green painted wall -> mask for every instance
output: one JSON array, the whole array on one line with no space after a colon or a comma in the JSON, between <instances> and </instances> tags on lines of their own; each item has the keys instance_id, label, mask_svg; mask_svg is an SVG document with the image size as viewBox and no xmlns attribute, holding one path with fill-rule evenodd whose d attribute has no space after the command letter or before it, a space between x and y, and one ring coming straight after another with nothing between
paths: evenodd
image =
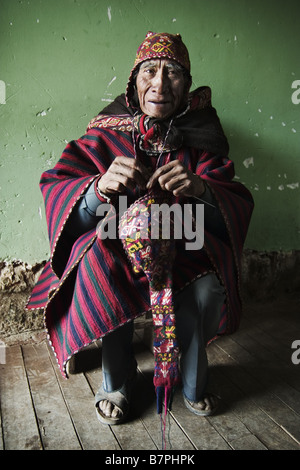
<instances>
[{"instance_id":1,"label":"green painted wall","mask_svg":"<svg viewBox=\"0 0 300 470\"><path fill-rule=\"evenodd\" d=\"M299 24L300 0L151 0L0 0L0 202L1 231L0 246L0 258L17 258L32 263L48 257L48 243L43 204L38 185L41 172L52 167L59 157L67 141L82 135L88 122L108 101L124 90L137 48L148 30L181 33L190 52L194 87L205 84L211 86L213 91L213 104L217 109L231 146L231 157L235 162L237 178L253 191L256 207L247 241L247 247L258 250L287 250L300 248L299 240L300 68L300 31Z\"/></svg>"}]
</instances>

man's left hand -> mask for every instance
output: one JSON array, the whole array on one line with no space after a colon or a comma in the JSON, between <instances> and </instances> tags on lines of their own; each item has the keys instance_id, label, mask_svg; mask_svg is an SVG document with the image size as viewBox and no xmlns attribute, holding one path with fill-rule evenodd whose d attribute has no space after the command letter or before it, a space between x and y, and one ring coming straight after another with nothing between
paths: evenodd
<instances>
[{"instance_id":1,"label":"man's left hand","mask_svg":"<svg viewBox=\"0 0 300 470\"><path fill-rule=\"evenodd\" d=\"M194 174L188 169L178 160L174 160L161 167L156 170L147 183L147 189L152 189L157 182L160 185L161 189L172 192L175 197L199 197L204 193L205 189L204 183L200 176Z\"/></svg>"}]
</instances>

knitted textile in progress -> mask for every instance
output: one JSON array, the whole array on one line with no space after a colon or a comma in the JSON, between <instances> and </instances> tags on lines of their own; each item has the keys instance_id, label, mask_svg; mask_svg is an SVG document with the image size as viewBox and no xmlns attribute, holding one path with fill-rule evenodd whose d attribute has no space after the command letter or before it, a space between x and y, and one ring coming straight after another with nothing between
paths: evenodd
<instances>
[{"instance_id":1,"label":"knitted textile in progress","mask_svg":"<svg viewBox=\"0 0 300 470\"><path fill-rule=\"evenodd\" d=\"M150 299L152 312L154 332L154 341L153 346L155 363L153 380L157 397L157 413L162 413L163 402L166 410L171 408L171 402L174 388L180 381L178 362L179 350L176 335L172 285L172 271L175 254L175 244L172 234L174 222L170 217L167 221L161 221L159 208L160 204L169 204L170 200L166 193L161 192L150 192L133 203L121 218L119 226L119 234L124 248L133 267L134 272L139 273L144 272L149 282ZM162 222L170 224L170 234L169 238L164 238Z\"/></svg>"}]
</instances>

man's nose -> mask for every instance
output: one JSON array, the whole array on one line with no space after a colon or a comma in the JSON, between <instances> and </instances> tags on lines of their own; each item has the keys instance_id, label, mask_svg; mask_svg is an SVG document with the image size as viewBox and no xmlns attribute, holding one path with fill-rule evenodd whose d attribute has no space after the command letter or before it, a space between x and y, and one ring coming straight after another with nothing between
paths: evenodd
<instances>
[{"instance_id":1,"label":"man's nose","mask_svg":"<svg viewBox=\"0 0 300 470\"><path fill-rule=\"evenodd\" d=\"M161 94L165 93L168 89L169 85L169 80L167 76L164 72L163 70L159 70L155 75L153 78L152 83L153 90L160 94Z\"/></svg>"}]
</instances>

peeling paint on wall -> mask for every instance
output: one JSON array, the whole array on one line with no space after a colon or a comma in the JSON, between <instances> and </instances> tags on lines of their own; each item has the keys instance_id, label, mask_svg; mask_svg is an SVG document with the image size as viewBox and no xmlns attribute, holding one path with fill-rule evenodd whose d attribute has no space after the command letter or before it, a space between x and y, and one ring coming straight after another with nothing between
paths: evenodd
<instances>
[{"instance_id":1,"label":"peeling paint on wall","mask_svg":"<svg viewBox=\"0 0 300 470\"><path fill-rule=\"evenodd\" d=\"M107 13L109 21L111 22L112 18L111 11L111 6L109 6L107 10Z\"/></svg>"},{"instance_id":2,"label":"peeling paint on wall","mask_svg":"<svg viewBox=\"0 0 300 470\"><path fill-rule=\"evenodd\" d=\"M43 110L37 113L36 114L37 117L42 117L47 115L47 113L48 113L53 109L50 107L45 110Z\"/></svg>"},{"instance_id":3,"label":"peeling paint on wall","mask_svg":"<svg viewBox=\"0 0 300 470\"><path fill-rule=\"evenodd\" d=\"M112 93L110 93L109 94L108 89L117 78L115 75L110 81L107 86L106 91L104 93L105 98L101 98L101 101L106 102L111 102L113 101L113 97Z\"/></svg>"},{"instance_id":4,"label":"peeling paint on wall","mask_svg":"<svg viewBox=\"0 0 300 470\"><path fill-rule=\"evenodd\" d=\"M248 158L243 161L243 165L248 169L250 165L253 166L254 166L254 158L252 157L250 157Z\"/></svg>"},{"instance_id":5,"label":"peeling paint on wall","mask_svg":"<svg viewBox=\"0 0 300 470\"><path fill-rule=\"evenodd\" d=\"M286 185L286 187L293 190L299 188L299 184L298 182L296 183L291 183Z\"/></svg>"}]
</instances>

